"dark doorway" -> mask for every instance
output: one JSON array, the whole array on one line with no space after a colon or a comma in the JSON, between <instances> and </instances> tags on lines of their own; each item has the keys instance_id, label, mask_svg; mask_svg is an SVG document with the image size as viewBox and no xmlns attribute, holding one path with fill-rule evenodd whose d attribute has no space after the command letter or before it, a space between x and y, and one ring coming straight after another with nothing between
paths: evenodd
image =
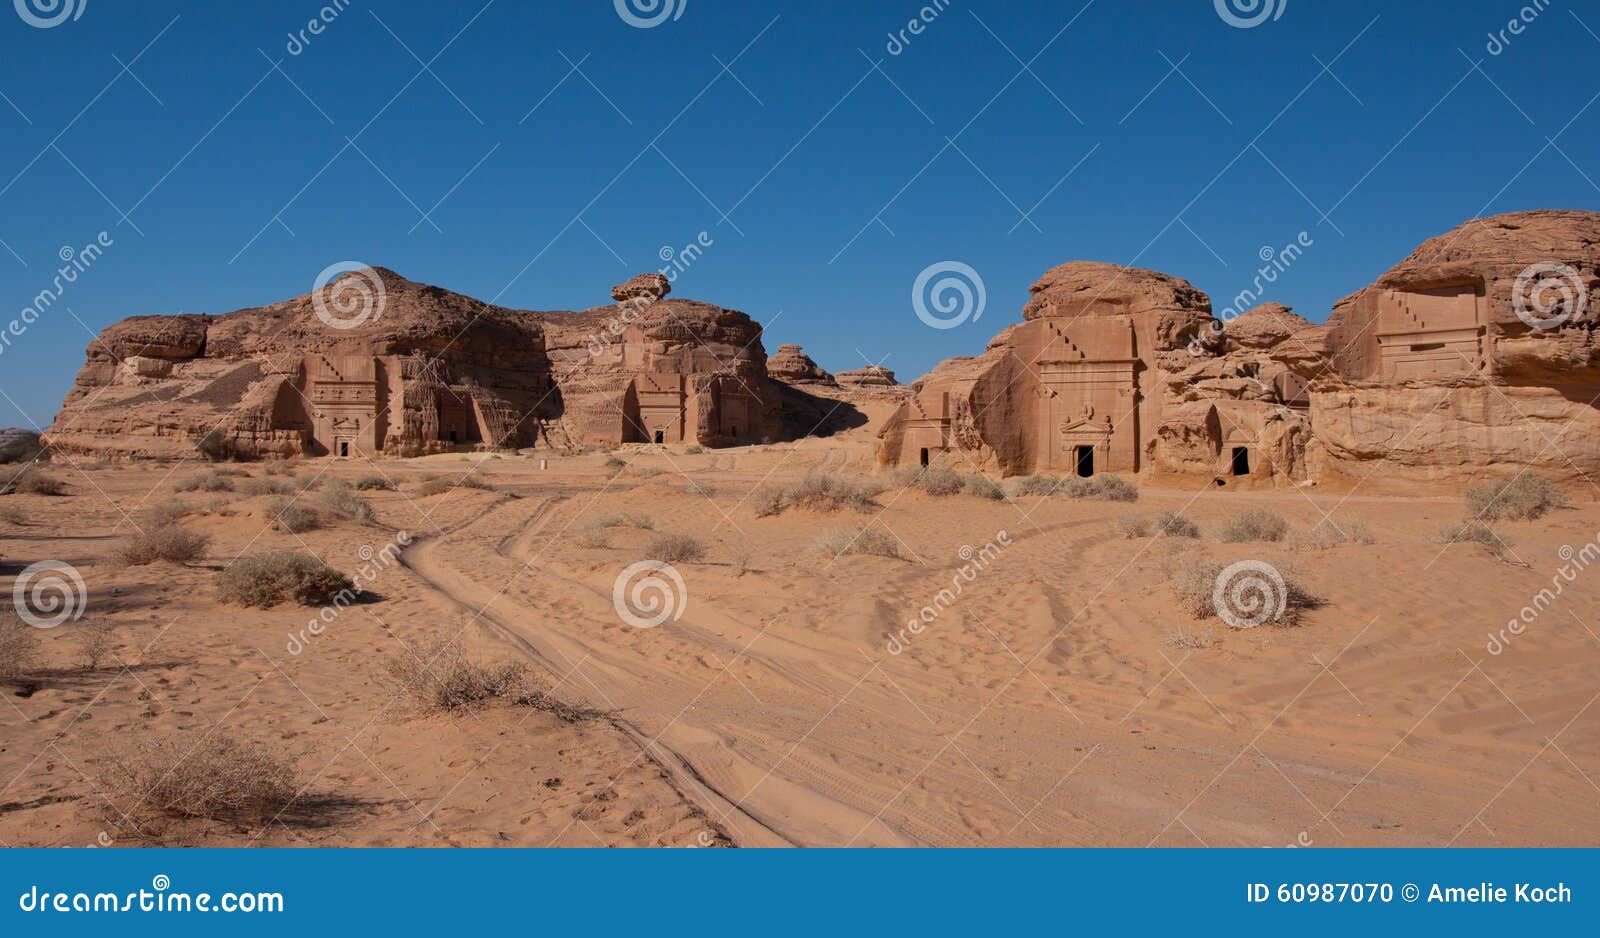
<instances>
[{"instance_id":1,"label":"dark doorway","mask_svg":"<svg viewBox=\"0 0 1600 938\"><path fill-rule=\"evenodd\" d=\"M338 455L342 458L348 458L349 454L350 445L348 441L340 441L338 444Z\"/></svg>"},{"instance_id":2,"label":"dark doorway","mask_svg":"<svg viewBox=\"0 0 1600 938\"><path fill-rule=\"evenodd\" d=\"M458 442L458 432L455 430L451 430L449 433L449 441L454 444Z\"/></svg>"},{"instance_id":3,"label":"dark doorway","mask_svg":"<svg viewBox=\"0 0 1600 938\"><path fill-rule=\"evenodd\" d=\"M1231 456L1232 474L1236 476L1246 476L1250 474L1249 452L1247 447L1233 447Z\"/></svg>"},{"instance_id":4,"label":"dark doorway","mask_svg":"<svg viewBox=\"0 0 1600 938\"><path fill-rule=\"evenodd\" d=\"M664 431L660 430L656 430L654 433L654 443L659 444L664 444Z\"/></svg>"},{"instance_id":5,"label":"dark doorway","mask_svg":"<svg viewBox=\"0 0 1600 938\"><path fill-rule=\"evenodd\" d=\"M1077 446L1075 450L1075 463L1077 477L1088 478L1093 476L1095 471L1094 460L1094 448L1090 446Z\"/></svg>"},{"instance_id":6,"label":"dark doorway","mask_svg":"<svg viewBox=\"0 0 1600 938\"><path fill-rule=\"evenodd\" d=\"M927 468L930 464L930 452L928 448L922 448L920 451L920 465Z\"/></svg>"}]
</instances>

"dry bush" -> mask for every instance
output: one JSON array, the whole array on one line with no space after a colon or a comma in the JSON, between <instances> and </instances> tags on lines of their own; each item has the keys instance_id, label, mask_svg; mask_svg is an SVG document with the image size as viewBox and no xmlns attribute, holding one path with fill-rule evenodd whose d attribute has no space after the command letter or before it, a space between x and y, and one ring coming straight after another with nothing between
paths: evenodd
<instances>
[{"instance_id":1,"label":"dry bush","mask_svg":"<svg viewBox=\"0 0 1600 938\"><path fill-rule=\"evenodd\" d=\"M1194 557L1179 570L1173 580L1180 607L1197 619L1221 618L1214 604L1214 593L1218 577L1228 565L1208 557ZM1283 580L1282 613L1274 624L1289 626L1298 624L1301 612L1322 606L1322 601L1311 593L1297 577L1292 566L1281 560L1269 564ZM1281 597L1263 597L1262 601L1276 604Z\"/></svg>"},{"instance_id":2,"label":"dry bush","mask_svg":"<svg viewBox=\"0 0 1600 938\"><path fill-rule=\"evenodd\" d=\"M1150 519L1142 515L1129 514L1120 516L1116 521L1119 532L1127 539L1133 539L1147 537L1152 533L1152 523Z\"/></svg>"},{"instance_id":3,"label":"dry bush","mask_svg":"<svg viewBox=\"0 0 1600 938\"><path fill-rule=\"evenodd\" d=\"M704 453L705 449L698 445L693 445L686 448L685 453L688 455L699 455Z\"/></svg>"},{"instance_id":4,"label":"dry bush","mask_svg":"<svg viewBox=\"0 0 1600 938\"><path fill-rule=\"evenodd\" d=\"M320 521L314 510L298 503L295 499L283 496L277 496L268 501L265 508L274 529L288 533L299 533L316 528Z\"/></svg>"},{"instance_id":5,"label":"dry bush","mask_svg":"<svg viewBox=\"0 0 1600 938\"><path fill-rule=\"evenodd\" d=\"M182 564L198 560L204 557L210 542L209 535L184 529L176 524L170 524L160 527L155 527L136 533L119 547L116 556L118 562L127 565L145 565L158 561Z\"/></svg>"},{"instance_id":6,"label":"dry bush","mask_svg":"<svg viewBox=\"0 0 1600 938\"><path fill-rule=\"evenodd\" d=\"M335 479L330 482L325 490L316 495L314 501L318 511L339 519L367 523L373 522L373 514L370 506L356 493L352 486L342 480Z\"/></svg>"},{"instance_id":7,"label":"dry bush","mask_svg":"<svg viewBox=\"0 0 1600 938\"><path fill-rule=\"evenodd\" d=\"M153 504L141 513L143 526L160 528L173 524L195 513L196 507L176 499L166 499Z\"/></svg>"},{"instance_id":8,"label":"dry bush","mask_svg":"<svg viewBox=\"0 0 1600 938\"><path fill-rule=\"evenodd\" d=\"M1062 487L1063 481L1058 477L1047 475L1032 475L1016 478L1011 483L1012 495L1016 497L1033 496L1052 496Z\"/></svg>"},{"instance_id":9,"label":"dry bush","mask_svg":"<svg viewBox=\"0 0 1600 938\"><path fill-rule=\"evenodd\" d=\"M27 625L16 619L8 619L0 623L0 682L14 682L22 678L33 669L37 660L39 630Z\"/></svg>"},{"instance_id":10,"label":"dry bush","mask_svg":"<svg viewBox=\"0 0 1600 938\"><path fill-rule=\"evenodd\" d=\"M1058 490L1073 499L1090 499L1123 502L1138 501L1139 492L1136 486L1123 477L1115 475L1098 475L1087 479L1075 477L1067 478Z\"/></svg>"},{"instance_id":11,"label":"dry bush","mask_svg":"<svg viewBox=\"0 0 1600 938\"><path fill-rule=\"evenodd\" d=\"M267 463L262 471L267 475L274 475L293 476L295 473L295 468L290 462L286 461L275 461Z\"/></svg>"},{"instance_id":12,"label":"dry bush","mask_svg":"<svg viewBox=\"0 0 1600 938\"><path fill-rule=\"evenodd\" d=\"M23 431L13 434L0 448L0 464L8 465L32 461L43 453L43 448L39 434L31 431Z\"/></svg>"},{"instance_id":13,"label":"dry bush","mask_svg":"<svg viewBox=\"0 0 1600 938\"><path fill-rule=\"evenodd\" d=\"M599 528L582 528L574 534L574 542L577 546L594 549L606 549L610 547L607 529Z\"/></svg>"},{"instance_id":14,"label":"dry bush","mask_svg":"<svg viewBox=\"0 0 1600 938\"><path fill-rule=\"evenodd\" d=\"M962 476L953 470L945 467L927 467L918 471L910 482L908 486L931 496L944 497L955 495L962 490Z\"/></svg>"},{"instance_id":15,"label":"dry bush","mask_svg":"<svg viewBox=\"0 0 1600 938\"><path fill-rule=\"evenodd\" d=\"M665 474L665 470L655 467L647 467L633 470L633 475L638 478L645 479L654 478Z\"/></svg>"},{"instance_id":16,"label":"dry bush","mask_svg":"<svg viewBox=\"0 0 1600 938\"><path fill-rule=\"evenodd\" d=\"M602 464L604 468L610 469L619 472L627 468L627 462L613 455Z\"/></svg>"},{"instance_id":17,"label":"dry bush","mask_svg":"<svg viewBox=\"0 0 1600 938\"><path fill-rule=\"evenodd\" d=\"M456 485L462 488L485 491L497 491L493 485L489 482L472 474L468 474L457 481Z\"/></svg>"},{"instance_id":18,"label":"dry bush","mask_svg":"<svg viewBox=\"0 0 1600 938\"><path fill-rule=\"evenodd\" d=\"M696 495L711 498L717 494L717 489L709 483L696 480L689 480L685 487L685 493L692 495Z\"/></svg>"},{"instance_id":19,"label":"dry bush","mask_svg":"<svg viewBox=\"0 0 1600 938\"><path fill-rule=\"evenodd\" d=\"M0 494L8 494L16 492L48 496L60 496L65 494L65 484L55 476L36 467L30 467L11 479Z\"/></svg>"},{"instance_id":20,"label":"dry bush","mask_svg":"<svg viewBox=\"0 0 1600 938\"><path fill-rule=\"evenodd\" d=\"M393 491L396 487L392 481L381 475L368 475L360 478L356 481L354 486L357 490L366 491Z\"/></svg>"},{"instance_id":21,"label":"dry bush","mask_svg":"<svg viewBox=\"0 0 1600 938\"><path fill-rule=\"evenodd\" d=\"M1490 526L1481 522L1471 520L1443 526L1434 539L1434 543L1449 545L1461 542L1475 543L1487 548L1496 559L1506 560L1513 542L1510 538L1497 532Z\"/></svg>"},{"instance_id":22,"label":"dry bush","mask_svg":"<svg viewBox=\"0 0 1600 938\"><path fill-rule=\"evenodd\" d=\"M0 521L12 525L20 526L27 524L28 516L25 510L16 505L5 505L0 507Z\"/></svg>"},{"instance_id":23,"label":"dry bush","mask_svg":"<svg viewBox=\"0 0 1600 938\"><path fill-rule=\"evenodd\" d=\"M385 659L382 678L395 694L407 697L424 710L459 710L484 701L501 698L520 699L529 694L527 668L520 662L506 661L490 664L474 661L466 657L457 643L441 637Z\"/></svg>"},{"instance_id":24,"label":"dry bush","mask_svg":"<svg viewBox=\"0 0 1600 938\"><path fill-rule=\"evenodd\" d=\"M1365 523L1358 519L1344 518L1339 519L1325 518L1308 531L1295 533L1288 538L1289 547L1296 549L1323 550L1347 544L1372 545L1377 540Z\"/></svg>"},{"instance_id":25,"label":"dry bush","mask_svg":"<svg viewBox=\"0 0 1600 938\"><path fill-rule=\"evenodd\" d=\"M196 442L196 449L208 460L212 462L223 462L236 458L237 453L233 438L219 430L212 430L200 437Z\"/></svg>"},{"instance_id":26,"label":"dry bush","mask_svg":"<svg viewBox=\"0 0 1600 938\"><path fill-rule=\"evenodd\" d=\"M196 491L213 492L229 492L234 491L234 483L230 477L214 470L210 470L198 473L177 483L174 487L175 492L192 492Z\"/></svg>"},{"instance_id":27,"label":"dry bush","mask_svg":"<svg viewBox=\"0 0 1600 938\"><path fill-rule=\"evenodd\" d=\"M859 531L843 528L830 529L821 533L810 550L813 554L837 558L848 555L867 555L894 558L900 558L899 545L893 536L874 527L869 527Z\"/></svg>"},{"instance_id":28,"label":"dry bush","mask_svg":"<svg viewBox=\"0 0 1600 938\"><path fill-rule=\"evenodd\" d=\"M1288 531L1288 522L1280 515L1264 509L1253 508L1235 515L1226 520L1216 533L1220 541L1231 543L1256 542L1277 542L1282 540Z\"/></svg>"},{"instance_id":29,"label":"dry bush","mask_svg":"<svg viewBox=\"0 0 1600 938\"><path fill-rule=\"evenodd\" d=\"M1524 471L1508 481L1498 484L1490 483L1469 488L1465 496L1467 517L1473 520L1536 520L1554 508L1567 507L1571 504L1566 494L1550 481L1536 474Z\"/></svg>"},{"instance_id":30,"label":"dry bush","mask_svg":"<svg viewBox=\"0 0 1600 938\"><path fill-rule=\"evenodd\" d=\"M1212 647L1212 641L1206 637L1191 632L1183 626L1179 627L1162 635L1161 640L1164 644L1176 647L1193 650L1203 650Z\"/></svg>"},{"instance_id":31,"label":"dry bush","mask_svg":"<svg viewBox=\"0 0 1600 938\"><path fill-rule=\"evenodd\" d=\"M700 541L690 535L676 534L663 534L655 537L645 546L645 558L670 563L696 561L704 555L704 548Z\"/></svg>"},{"instance_id":32,"label":"dry bush","mask_svg":"<svg viewBox=\"0 0 1600 938\"><path fill-rule=\"evenodd\" d=\"M425 478L418 484L417 494L424 497L442 494L454 487L447 479L437 477Z\"/></svg>"},{"instance_id":33,"label":"dry bush","mask_svg":"<svg viewBox=\"0 0 1600 938\"><path fill-rule=\"evenodd\" d=\"M103 662L114 655L115 644L108 626L83 626L76 630L76 648L81 666L88 670L98 670Z\"/></svg>"},{"instance_id":34,"label":"dry bush","mask_svg":"<svg viewBox=\"0 0 1600 938\"><path fill-rule=\"evenodd\" d=\"M880 506L872 499L882 490L876 484L830 474L812 474L786 486L770 486L757 491L752 497L757 517L774 516L792 508L829 512L847 509L867 511Z\"/></svg>"},{"instance_id":35,"label":"dry bush","mask_svg":"<svg viewBox=\"0 0 1600 938\"><path fill-rule=\"evenodd\" d=\"M274 477L261 479L252 478L243 480L238 485L238 491L244 494L253 496L266 495L295 495L298 490L292 481L283 478Z\"/></svg>"},{"instance_id":36,"label":"dry bush","mask_svg":"<svg viewBox=\"0 0 1600 938\"><path fill-rule=\"evenodd\" d=\"M611 513L594 518L585 526L591 529L603 530L620 527L627 527L642 530L655 530L655 522L650 517L640 514Z\"/></svg>"},{"instance_id":37,"label":"dry bush","mask_svg":"<svg viewBox=\"0 0 1600 938\"><path fill-rule=\"evenodd\" d=\"M224 601L252 607L267 608L290 599L304 606L323 606L342 598L353 601L354 585L348 577L334 570L312 555L291 551L275 551L239 558L218 574L219 596Z\"/></svg>"},{"instance_id":38,"label":"dry bush","mask_svg":"<svg viewBox=\"0 0 1600 938\"><path fill-rule=\"evenodd\" d=\"M290 758L262 743L240 739L221 729L198 737L185 736L174 739L150 738L135 745L130 753L110 757L103 778L116 820L130 819L145 833L165 819L188 818L257 826L273 820L289 808L302 788Z\"/></svg>"},{"instance_id":39,"label":"dry bush","mask_svg":"<svg viewBox=\"0 0 1600 938\"><path fill-rule=\"evenodd\" d=\"M986 476L978 474L960 476L961 489L965 494L975 497L990 500L1005 500L1005 494L1002 487Z\"/></svg>"},{"instance_id":40,"label":"dry bush","mask_svg":"<svg viewBox=\"0 0 1600 938\"><path fill-rule=\"evenodd\" d=\"M1163 511L1156 516L1154 523L1155 530L1161 536L1179 538L1200 538L1200 530L1198 525L1181 512Z\"/></svg>"}]
</instances>

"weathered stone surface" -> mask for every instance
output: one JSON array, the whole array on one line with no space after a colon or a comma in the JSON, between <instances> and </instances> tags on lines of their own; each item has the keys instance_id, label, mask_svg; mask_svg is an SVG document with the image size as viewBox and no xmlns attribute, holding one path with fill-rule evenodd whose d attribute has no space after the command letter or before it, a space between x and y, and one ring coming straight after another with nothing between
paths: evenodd
<instances>
[{"instance_id":1,"label":"weathered stone surface","mask_svg":"<svg viewBox=\"0 0 1600 938\"><path fill-rule=\"evenodd\" d=\"M819 384L836 385L836 377L822 368L803 351L802 347L796 344L784 344L768 359L767 368L770 377L792 384Z\"/></svg>"}]
</instances>

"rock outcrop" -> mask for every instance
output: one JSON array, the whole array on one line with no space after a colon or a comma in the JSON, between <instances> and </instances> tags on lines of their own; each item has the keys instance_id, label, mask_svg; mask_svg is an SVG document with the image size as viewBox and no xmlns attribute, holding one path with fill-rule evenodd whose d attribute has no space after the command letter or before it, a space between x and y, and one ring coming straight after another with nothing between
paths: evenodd
<instances>
[{"instance_id":1,"label":"rock outcrop","mask_svg":"<svg viewBox=\"0 0 1600 938\"><path fill-rule=\"evenodd\" d=\"M89 345L86 362L45 440L58 449L112 457L190 455L199 439L213 433L245 456L409 456L462 449L686 440L712 445L762 440L781 432L778 395L766 372L759 326L743 313L686 300L664 300L670 286L660 274L636 277L614 290L619 305L575 313L512 310L415 282L380 268L360 268L301 298L221 315L138 316L111 325Z\"/></svg>"},{"instance_id":2,"label":"rock outcrop","mask_svg":"<svg viewBox=\"0 0 1600 938\"><path fill-rule=\"evenodd\" d=\"M1327 477L1354 480L1460 483L1488 476L1505 476L1531 469L1557 480L1577 480L1600 469L1600 354L1594 333L1600 317L1600 214L1574 211L1529 211L1476 219L1426 242L1370 286L1339 302L1326 325L1301 330L1272 355L1308 383L1318 459Z\"/></svg>"},{"instance_id":3,"label":"rock outcrop","mask_svg":"<svg viewBox=\"0 0 1600 938\"><path fill-rule=\"evenodd\" d=\"M804 352L801 346L796 344L784 344L768 359L767 370L770 377L791 384L816 384L834 386L838 383L833 375L822 368Z\"/></svg>"}]
</instances>

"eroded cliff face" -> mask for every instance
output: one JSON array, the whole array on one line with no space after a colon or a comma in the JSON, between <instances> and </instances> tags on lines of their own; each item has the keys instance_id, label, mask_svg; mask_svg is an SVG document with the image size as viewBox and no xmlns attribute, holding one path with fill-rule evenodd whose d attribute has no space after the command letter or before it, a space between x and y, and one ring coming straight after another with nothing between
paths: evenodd
<instances>
[{"instance_id":1,"label":"eroded cliff face","mask_svg":"<svg viewBox=\"0 0 1600 938\"><path fill-rule=\"evenodd\" d=\"M1020 322L998 334L981 356L948 359L913 386L914 394L881 432L880 462L891 465L937 463L1010 475L1037 473L1156 472L1283 482L1305 478L1304 451L1309 431L1289 368L1273 361L1269 350L1306 323L1282 307L1261 308L1239 318L1228 333L1215 331L1208 297L1185 280L1155 271L1091 262L1072 262L1050 270L1033 285Z\"/></svg>"},{"instance_id":2,"label":"eroded cliff face","mask_svg":"<svg viewBox=\"0 0 1600 938\"><path fill-rule=\"evenodd\" d=\"M1577 480L1600 469L1600 358L1594 333L1600 316L1600 214L1568 211L1533 211L1479 218L1427 242L1368 287L1338 303L1327 325L1301 330L1273 355L1308 383L1322 477L1382 484L1388 480L1459 485L1485 477L1504 477L1530 469L1557 480Z\"/></svg>"},{"instance_id":3,"label":"eroded cliff face","mask_svg":"<svg viewBox=\"0 0 1600 938\"><path fill-rule=\"evenodd\" d=\"M364 268L343 274L311 294L281 303L219 315L140 316L117 322L90 343L85 364L46 439L60 450L112 457L190 455L199 439L215 433L245 456L410 456L461 449L518 447L686 440L711 445L758 441L781 432L778 397L766 374L759 326L742 313L692 301L665 300L666 280L652 274L617 287L619 305L574 314L511 310L410 280L382 268Z\"/></svg>"}]
</instances>

